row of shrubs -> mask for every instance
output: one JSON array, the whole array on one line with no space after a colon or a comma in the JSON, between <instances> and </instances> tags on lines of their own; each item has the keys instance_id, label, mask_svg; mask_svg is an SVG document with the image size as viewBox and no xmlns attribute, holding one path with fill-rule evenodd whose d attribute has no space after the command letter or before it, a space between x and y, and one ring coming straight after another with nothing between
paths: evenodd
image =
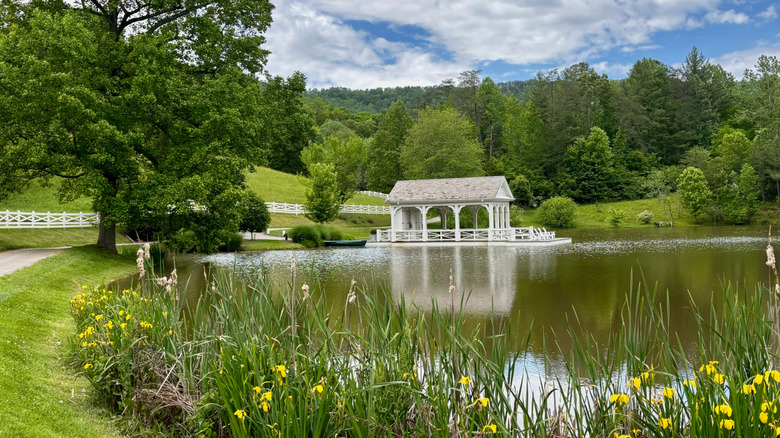
<instances>
[{"instance_id":1,"label":"row of shrubs","mask_svg":"<svg viewBox=\"0 0 780 438\"><path fill-rule=\"evenodd\" d=\"M324 241L333 240L349 240L354 238L350 235L346 234L337 229L319 224L315 225L300 225L291 229L288 234L292 241L300 244L307 248L319 247L322 246Z\"/></svg>"}]
</instances>

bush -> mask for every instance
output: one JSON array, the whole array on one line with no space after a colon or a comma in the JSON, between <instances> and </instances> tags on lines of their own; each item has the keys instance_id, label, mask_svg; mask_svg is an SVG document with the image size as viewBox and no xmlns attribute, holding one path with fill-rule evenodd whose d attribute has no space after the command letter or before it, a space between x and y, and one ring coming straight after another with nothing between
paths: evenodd
<instances>
[{"instance_id":1,"label":"bush","mask_svg":"<svg viewBox=\"0 0 780 438\"><path fill-rule=\"evenodd\" d=\"M185 230L175 234L168 239L165 243L167 248L174 252L185 253L195 252L197 248L197 238L194 232L189 230Z\"/></svg>"},{"instance_id":2,"label":"bush","mask_svg":"<svg viewBox=\"0 0 780 438\"><path fill-rule=\"evenodd\" d=\"M612 226L616 228L620 226L620 224L626 215L625 211L618 209L610 208L608 213L607 222Z\"/></svg>"},{"instance_id":3,"label":"bush","mask_svg":"<svg viewBox=\"0 0 780 438\"><path fill-rule=\"evenodd\" d=\"M241 246L243 242L243 238L240 234L232 232L224 232L220 237L221 242L218 248L219 251L226 252L234 252L240 250Z\"/></svg>"},{"instance_id":4,"label":"bush","mask_svg":"<svg viewBox=\"0 0 780 438\"><path fill-rule=\"evenodd\" d=\"M516 206L517 205L510 205L510 227L520 227L521 223L524 213L524 209Z\"/></svg>"},{"instance_id":5,"label":"bush","mask_svg":"<svg viewBox=\"0 0 780 438\"><path fill-rule=\"evenodd\" d=\"M574 223L576 212L576 204L570 198L557 196L544 201L539 208L537 216L541 224L556 228L570 228L574 227Z\"/></svg>"},{"instance_id":6,"label":"bush","mask_svg":"<svg viewBox=\"0 0 780 438\"><path fill-rule=\"evenodd\" d=\"M648 224L652 223L654 216L652 212L648 210L645 210L641 212L636 217L639 222L643 224Z\"/></svg>"},{"instance_id":7,"label":"bush","mask_svg":"<svg viewBox=\"0 0 780 438\"><path fill-rule=\"evenodd\" d=\"M293 242L298 243L307 248L310 248L322 246L324 240L341 240L346 237L337 229L321 225L300 225L291 229L288 233L288 235Z\"/></svg>"}]
</instances>

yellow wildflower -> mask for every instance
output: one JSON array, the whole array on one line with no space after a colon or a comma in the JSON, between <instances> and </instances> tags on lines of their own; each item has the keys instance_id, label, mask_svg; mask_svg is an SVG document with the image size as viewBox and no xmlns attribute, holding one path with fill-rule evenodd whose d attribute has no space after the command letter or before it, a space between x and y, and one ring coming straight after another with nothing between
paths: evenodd
<instances>
[{"instance_id":1,"label":"yellow wildflower","mask_svg":"<svg viewBox=\"0 0 780 438\"><path fill-rule=\"evenodd\" d=\"M667 387L663 389L662 395L667 398L672 399L674 398L676 394L676 390L672 388L668 387Z\"/></svg>"},{"instance_id":2,"label":"yellow wildflower","mask_svg":"<svg viewBox=\"0 0 780 438\"><path fill-rule=\"evenodd\" d=\"M489 425L485 425L482 429L482 432L490 431L492 433L496 433L497 431L497 426L494 424L487 424Z\"/></svg>"},{"instance_id":3,"label":"yellow wildflower","mask_svg":"<svg viewBox=\"0 0 780 438\"><path fill-rule=\"evenodd\" d=\"M688 381L684 381L683 384L684 386L688 386L694 388L698 387L697 386L696 382L693 380L686 380Z\"/></svg>"},{"instance_id":4,"label":"yellow wildflower","mask_svg":"<svg viewBox=\"0 0 780 438\"><path fill-rule=\"evenodd\" d=\"M619 435L616 431L614 434L614 438L630 438L630 435L620 434Z\"/></svg>"},{"instance_id":5,"label":"yellow wildflower","mask_svg":"<svg viewBox=\"0 0 780 438\"><path fill-rule=\"evenodd\" d=\"M96 317L95 315L95 320L98 321L102 320L103 318L104 320L104 316L102 315L97 315Z\"/></svg>"},{"instance_id":6,"label":"yellow wildflower","mask_svg":"<svg viewBox=\"0 0 780 438\"><path fill-rule=\"evenodd\" d=\"M285 378L286 376L286 367L283 365L279 365L274 368L275 373L276 372L279 373L280 377Z\"/></svg>"},{"instance_id":7,"label":"yellow wildflower","mask_svg":"<svg viewBox=\"0 0 780 438\"><path fill-rule=\"evenodd\" d=\"M266 391L268 392L263 393L261 397L262 400L265 400L270 402L272 399L272 392L270 391Z\"/></svg>"},{"instance_id":8,"label":"yellow wildflower","mask_svg":"<svg viewBox=\"0 0 780 438\"><path fill-rule=\"evenodd\" d=\"M92 364L90 363L88 363L84 365L84 369L87 370L94 368Z\"/></svg>"},{"instance_id":9,"label":"yellow wildflower","mask_svg":"<svg viewBox=\"0 0 780 438\"><path fill-rule=\"evenodd\" d=\"M648 372L643 372L641 375L643 381L645 381L649 380L650 376L650 373Z\"/></svg>"},{"instance_id":10,"label":"yellow wildflower","mask_svg":"<svg viewBox=\"0 0 780 438\"><path fill-rule=\"evenodd\" d=\"M118 316L122 316L126 313L125 312L124 310L120 310L118 314L120 315Z\"/></svg>"},{"instance_id":11,"label":"yellow wildflower","mask_svg":"<svg viewBox=\"0 0 780 438\"><path fill-rule=\"evenodd\" d=\"M468 386L471 382L471 381L470 377L466 376L467 377L463 377L457 382L465 386Z\"/></svg>"},{"instance_id":12,"label":"yellow wildflower","mask_svg":"<svg viewBox=\"0 0 780 438\"><path fill-rule=\"evenodd\" d=\"M770 403L766 402L763 402L761 406L761 410L762 412L766 412L770 406Z\"/></svg>"},{"instance_id":13,"label":"yellow wildflower","mask_svg":"<svg viewBox=\"0 0 780 438\"><path fill-rule=\"evenodd\" d=\"M715 407L714 412L717 414L722 414L726 416L731 417L732 413L732 408L728 405L724 404Z\"/></svg>"},{"instance_id":14,"label":"yellow wildflower","mask_svg":"<svg viewBox=\"0 0 780 438\"><path fill-rule=\"evenodd\" d=\"M672 422L670 418L663 418L663 417L659 419L659 426L663 429L672 429Z\"/></svg>"},{"instance_id":15,"label":"yellow wildflower","mask_svg":"<svg viewBox=\"0 0 780 438\"><path fill-rule=\"evenodd\" d=\"M622 394L618 393L620 394L614 394L610 396L610 403L615 403L624 404L628 403L628 397L626 394Z\"/></svg>"},{"instance_id":16,"label":"yellow wildflower","mask_svg":"<svg viewBox=\"0 0 780 438\"><path fill-rule=\"evenodd\" d=\"M641 379L639 378L629 378L628 381L627 386L630 388L639 389L641 385Z\"/></svg>"},{"instance_id":17,"label":"yellow wildflower","mask_svg":"<svg viewBox=\"0 0 780 438\"><path fill-rule=\"evenodd\" d=\"M247 417L246 412L243 410L240 409L236 411L235 410L234 414L236 417L242 421Z\"/></svg>"},{"instance_id":18,"label":"yellow wildflower","mask_svg":"<svg viewBox=\"0 0 780 438\"><path fill-rule=\"evenodd\" d=\"M324 389L323 385L319 384L315 386L314 387L311 391L312 394L316 393L320 393L321 394L324 390Z\"/></svg>"},{"instance_id":19,"label":"yellow wildflower","mask_svg":"<svg viewBox=\"0 0 780 438\"><path fill-rule=\"evenodd\" d=\"M755 386L752 384L748 384L750 385L743 385L742 388L742 393L747 395L752 393L753 394L757 393L756 392Z\"/></svg>"},{"instance_id":20,"label":"yellow wildflower","mask_svg":"<svg viewBox=\"0 0 780 438\"><path fill-rule=\"evenodd\" d=\"M173 334L172 330L169 330L168 334L171 335Z\"/></svg>"},{"instance_id":21,"label":"yellow wildflower","mask_svg":"<svg viewBox=\"0 0 780 438\"><path fill-rule=\"evenodd\" d=\"M89 289L88 288L86 285L82 285L82 289L85 290Z\"/></svg>"},{"instance_id":22,"label":"yellow wildflower","mask_svg":"<svg viewBox=\"0 0 780 438\"><path fill-rule=\"evenodd\" d=\"M263 389L258 386L254 386L256 387L253 387L253 389L257 394L261 394L262 390Z\"/></svg>"},{"instance_id":23,"label":"yellow wildflower","mask_svg":"<svg viewBox=\"0 0 780 438\"><path fill-rule=\"evenodd\" d=\"M765 412L761 412L759 415L759 419L761 423L766 424L767 424L768 420L768 414Z\"/></svg>"},{"instance_id":24,"label":"yellow wildflower","mask_svg":"<svg viewBox=\"0 0 780 438\"><path fill-rule=\"evenodd\" d=\"M761 374L759 374L754 377L753 384L757 385L761 385L764 379L764 376Z\"/></svg>"},{"instance_id":25,"label":"yellow wildflower","mask_svg":"<svg viewBox=\"0 0 780 438\"><path fill-rule=\"evenodd\" d=\"M724 375L720 373L716 373L713 378L713 379L716 383L721 384L725 381L725 377Z\"/></svg>"},{"instance_id":26,"label":"yellow wildflower","mask_svg":"<svg viewBox=\"0 0 780 438\"><path fill-rule=\"evenodd\" d=\"M776 436L780 436L780 427L776 427L775 430L775 432Z\"/></svg>"},{"instance_id":27,"label":"yellow wildflower","mask_svg":"<svg viewBox=\"0 0 780 438\"><path fill-rule=\"evenodd\" d=\"M490 400L486 397L482 397L484 398L478 398L472 405L482 404L482 407L486 407L489 401Z\"/></svg>"},{"instance_id":28,"label":"yellow wildflower","mask_svg":"<svg viewBox=\"0 0 780 438\"><path fill-rule=\"evenodd\" d=\"M268 412L270 405L267 401L264 401L257 407L263 410L263 412Z\"/></svg>"},{"instance_id":29,"label":"yellow wildflower","mask_svg":"<svg viewBox=\"0 0 780 438\"><path fill-rule=\"evenodd\" d=\"M732 430L734 427L734 420L726 419L720 421L720 428L728 430Z\"/></svg>"}]
</instances>

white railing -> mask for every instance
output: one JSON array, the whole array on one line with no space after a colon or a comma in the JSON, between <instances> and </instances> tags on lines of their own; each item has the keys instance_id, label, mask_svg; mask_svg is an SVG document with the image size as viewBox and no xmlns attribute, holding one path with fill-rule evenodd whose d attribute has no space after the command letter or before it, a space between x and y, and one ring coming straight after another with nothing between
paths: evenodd
<instances>
[{"instance_id":1,"label":"white railing","mask_svg":"<svg viewBox=\"0 0 780 438\"><path fill-rule=\"evenodd\" d=\"M359 193L371 196L379 197L385 199L390 195L384 193L373 191L359 191Z\"/></svg>"},{"instance_id":2,"label":"white railing","mask_svg":"<svg viewBox=\"0 0 780 438\"><path fill-rule=\"evenodd\" d=\"M355 214L365 214L390 215L390 206L372 205L357 205L345 204L341 206L340 213ZM271 202L266 202L266 205L270 213L302 214L307 212L302 204L295 204Z\"/></svg>"},{"instance_id":3,"label":"white railing","mask_svg":"<svg viewBox=\"0 0 780 438\"><path fill-rule=\"evenodd\" d=\"M97 226L100 217L94 213L50 213L11 211L0 211L0 229L22 229L45 228L80 228Z\"/></svg>"},{"instance_id":4,"label":"white railing","mask_svg":"<svg viewBox=\"0 0 780 438\"><path fill-rule=\"evenodd\" d=\"M377 242L413 242L470 241L543 241L555 239L555 232L550 232L543 228L525 227L521 228L492 229L459 229L459 237L455 229L446 230L434 229L425 231L421 230L377 230Z\"/></svg>"}]
</instances>

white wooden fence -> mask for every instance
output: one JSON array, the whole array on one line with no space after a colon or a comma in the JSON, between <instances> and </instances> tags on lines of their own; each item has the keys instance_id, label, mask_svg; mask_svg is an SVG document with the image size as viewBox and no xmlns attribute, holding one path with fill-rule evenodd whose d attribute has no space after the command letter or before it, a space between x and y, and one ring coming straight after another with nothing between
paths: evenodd
<instances>
[{"instance_id":1,"label":"white wooden fence","mask_svg":"<svg viewBox=\"0 0 780 438\"><path fill-rule=\"evenodd\" d=\"M64 228L80 228L98 226L99 216L95 213L50 213L11 211L0 211L0 229ZM355 205L343 204L339 213L356 214L365 214L390 215L390 206ZM299 214L305 213L304 205L272 202L266 202L269 212L274 213Z\"/></svg>"},{"instance_id":2,"label":"white wooden fence","mask_svg":"<svg viewBox=\"0 0 780 438\"><path fill-rule=\"evenodd\" d=\"M0 229L64 228L79 228L95 226L98 224L99 218L97 214L93 213L50 213L11 211L0 211Z\"/></svg>"},{"instance_id":3,"label":"white wooden fence","mask_svg":"<svg viewBox=\"0 0 780 438\"><path fill-rule=\"evenodd\" d=\"M340 213L355 214L365 214L390 215L390 206L368 205L359 205L343 204L340 209ZM301 214L305 213L305 207L301 204L294 204L270 202L266 202L269 212L274 213Z\"/></svg>"},{"instance_id":4,"label":"white wooden fence","mask_svg":"<svg viewBox=\"0 0 780 438\"><path fill-rule=\"evenodd\" d=\"M379 197L385 199L390 195L384 193L373 191L359 191L359 193L371 196Z\"/></svg>"}]
</instances>

